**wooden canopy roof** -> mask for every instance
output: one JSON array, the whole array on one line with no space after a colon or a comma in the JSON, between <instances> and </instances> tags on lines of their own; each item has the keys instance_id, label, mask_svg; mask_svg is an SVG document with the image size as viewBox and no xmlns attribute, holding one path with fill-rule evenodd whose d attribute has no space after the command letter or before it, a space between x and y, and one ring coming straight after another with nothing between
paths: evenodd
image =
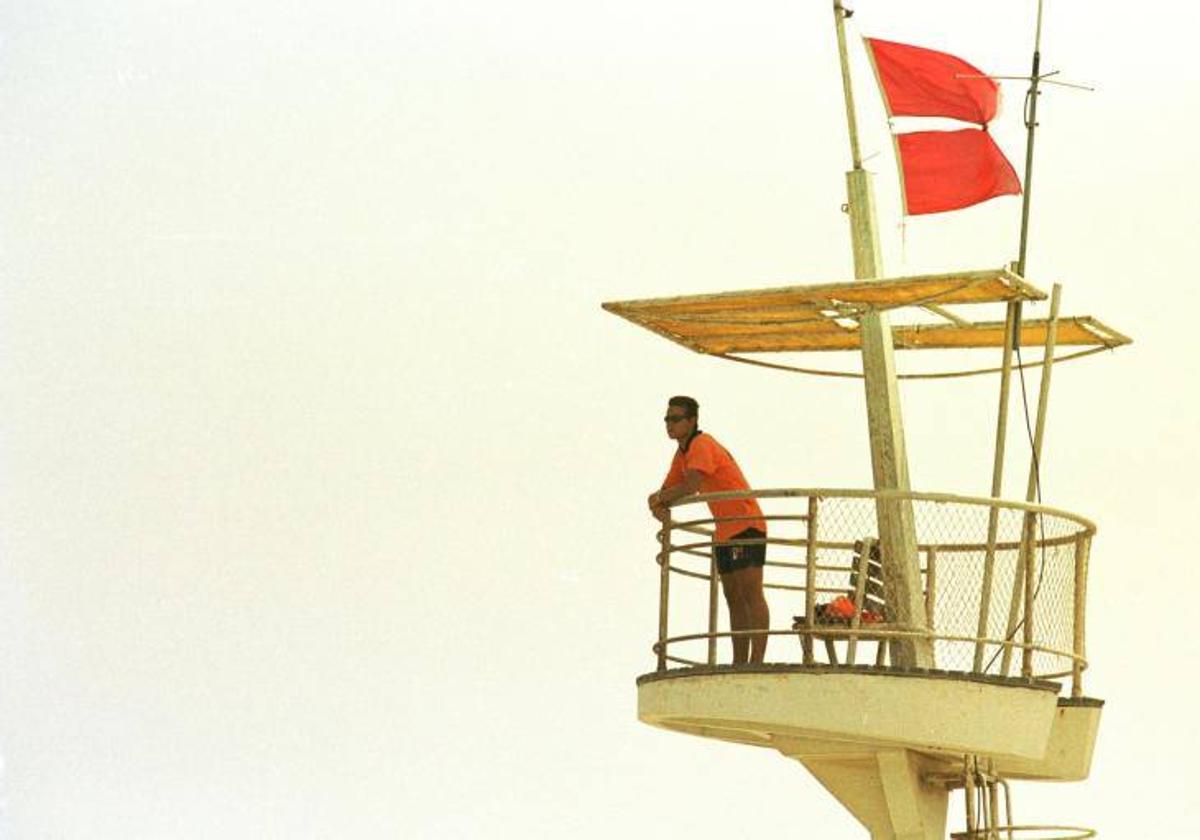
<instances>
[{"instance_id":1,"label":"wooden canopy roof","mask_svg":"<svg viewBox=\"0 0 1200 840\"><path fill-rule=\"evenodd\" d=\"M858 317L867 312L918 306L941 317L944 323L892 323L893 338L896 349L1002 347L1004 322L973 322L946 307L971 304L1043 300L1047 296L1007 268L804 286L792 286L699 295L603 303L603 308L697 352L712 354L851 350L860 348ZM1112 347L1130 343L1130 339L1090 317L1059 318L1057 344ZM1048 323L1043 320L1022 321L1021 345L1044 345Z\"/></svg>"}]
</instances>

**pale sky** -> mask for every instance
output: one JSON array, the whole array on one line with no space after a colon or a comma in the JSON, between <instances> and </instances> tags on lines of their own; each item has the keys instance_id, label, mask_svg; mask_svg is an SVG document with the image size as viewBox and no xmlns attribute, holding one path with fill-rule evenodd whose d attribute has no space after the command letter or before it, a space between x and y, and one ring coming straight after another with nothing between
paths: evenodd
<instances>
[{"instance_id":1,"label":"pale sky","mask_svg":"<svg viewBox=\"0 0 1200 840\"><path fill-rule=\"evenodd\" d=\"M635 677L652 670L657 601L654 526L643 506L672 454L660 420L667 395L689 392L757 487L867 487L870 476L860 384L759 370L698 356L600 311L600 301L851 278L842 176L849 163L829 2L307 2L27 2L0 8L0 469L0 836L6 838L234 838L863 837L862 829L800 767L775 753L658 731L637 722ZM1043 289L1062 281L1064 314L1091 314L1135 338L1135 345L1055 370L1043 471L1044 501L1094 520L1087 693L1107 700L1091 780L1074 785L1014 785L1019 821L1092 825L1105 837L1186 836L1196 830L1194 544L1200 401L1195 382L1197 131L1196 5L1047 1L1042 65L1096 92L1049 88L1041 100L1028 278ZM960 213L900 222L891 142L856 36L863 33L948 50L997 75L1028 71L1035 3L859 0L851 28L866 153L876 176L889 273L995 267L1015 258L1020 201L1006 197ZM984 495L989 485L995 380L902 386L914 489ZM1021 84L1009 83L993 134L1014 162L1022 160ZM1028 448L1012 437L1005 497L1023 495ZM962 829L961 799L953 798L949 826Z\"/></svg>"}]
</instances>

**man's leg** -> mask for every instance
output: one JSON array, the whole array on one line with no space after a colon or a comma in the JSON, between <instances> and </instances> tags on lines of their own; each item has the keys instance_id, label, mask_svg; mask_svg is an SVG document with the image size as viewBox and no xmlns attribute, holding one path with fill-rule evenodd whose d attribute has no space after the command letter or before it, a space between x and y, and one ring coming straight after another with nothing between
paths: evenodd
<instances>
[{"instance_id":1,"label":"man's leg","mask_svg":"<svg viewBox=\"0 0 1200 840\"><path fill-rule=\"evenodd\" d=\"M747 613L745 601L740 590L740 571L721 574L721 582L729 612L731 630L736 631L748 629L749 616ZM750 638L744 635L731 637L733 653L733 664L740 664L745 663L749 660Z\"/></svg>"},{"instance_id":2,"label":"man's leg","mask_svg":"<svg viewBox=\"0 0 1200 840\"><path fill-rule=\"evenodd\" d=\"M763 566L751 566L728 574L723 577L723 581L728 578L736 595L741 602L740 610L745 629L765 630L769 629L769 607L766 601L763 588ZM759 663L763 662L767 643L769 637L765 632L742 638L750 643L749 662Z\"/></svg>"},{"instance_id":3,"label":"man's leg","mask_svg":"<svg viewBox=\"0 0 1200 840\"><path fill-rule=\"evenodd\" d=\"M746 624L752 630L770 630L770 609L767 605L767 596L762 593L762 566L752 566L742 570L742 599L745 605ZM771 639L765 632L751 636L750 662L761 662L767 654L767 642Z\"/></svg>"}]
</instances>

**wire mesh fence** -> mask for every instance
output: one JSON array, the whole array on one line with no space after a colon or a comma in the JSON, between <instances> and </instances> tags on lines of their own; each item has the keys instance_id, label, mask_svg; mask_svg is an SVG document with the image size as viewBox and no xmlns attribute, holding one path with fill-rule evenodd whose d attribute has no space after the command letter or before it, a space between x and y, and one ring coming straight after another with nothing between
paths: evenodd
<instances>
[{"instance_id":1,"label":"wire mesh fence","mask_svg":"<svg viewBox=\"0 0 1200 840\"><path fill-rule=\"evenodd\" d=\"M677 505L661 535L660 563L666 558L660 604L659 664L714 665L728 660L730 632L712 562L714 519L702 503L718 498L758 497L769 526L764 588L771 615L767 661L780 664L903 665L902 645L927 645L930 668L995 676L1055 678L1073 674L1077 681L1083 666L1083 615L1087 557L1094 526L1080 516L1044 507L992 500L935 494L833 490L763 490L692 497ZM880 515L882 508L911 510L912 536L898 541L894 534L881 534ZM899 602L905 580L917 585L920 610L915 615Z\"/></svg>"}]
</instances>

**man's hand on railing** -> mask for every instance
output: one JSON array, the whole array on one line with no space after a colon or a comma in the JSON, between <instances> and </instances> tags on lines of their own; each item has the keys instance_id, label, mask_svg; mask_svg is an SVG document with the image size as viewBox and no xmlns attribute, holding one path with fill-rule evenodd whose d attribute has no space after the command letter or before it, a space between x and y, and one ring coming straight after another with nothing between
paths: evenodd
<instances>
[{"instance_id":1,"label":"man's hand on railing","mask_svg":"<svg viewBox=\"0 0 1200 840\"><path fill-rule=\"evenodd\" d=\"M649 495L648 500L649 509L652 515L661 522L665 522L668 517L668 509L665 504L661 501L661 491L655 491Z\"/></svg>"},{"instance_id":2,"label":"man's hand on railing","mask_svg":"<svg viewBox=\"0 0 1200 840\"><path fill-rule=\"evenodd\" d=\"M648 504L652 515L660 521L666 522L668 515L668 505L678 499L698 493L701 485L702 475L695 470L688 469L684 471L682 482L668 487L664 487L653 493L648 498Z\"/></svg>"}]
</instances>

